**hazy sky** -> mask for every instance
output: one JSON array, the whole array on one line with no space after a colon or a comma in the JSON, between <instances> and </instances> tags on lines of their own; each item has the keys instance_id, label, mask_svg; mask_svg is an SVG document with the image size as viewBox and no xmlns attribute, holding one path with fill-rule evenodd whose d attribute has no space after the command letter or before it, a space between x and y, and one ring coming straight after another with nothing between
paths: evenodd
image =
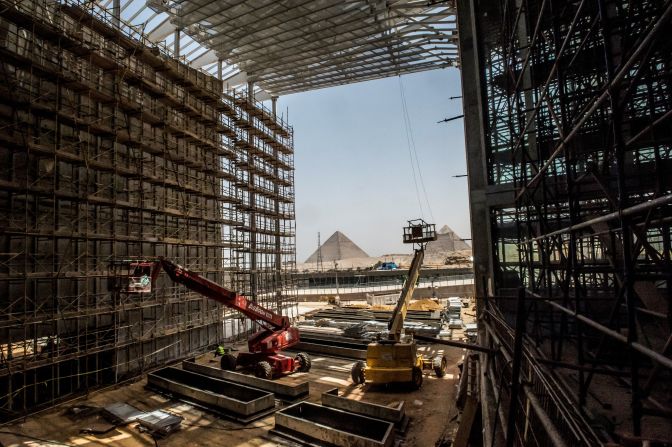
<instances>
[{"instance_id":1,"label":"hazy sky","mask_svg":"<svg viewBox=\"0 0 672 447\"><path fill-rule=\"evenodd\" d=\"M412 132L433 219L427 209L419 178L418 182L425 216L421 215L414 184L398 77L389 78L280 97L277 111L289 112L289 121L294 126L297 245L297 262L302 262L317 248L317 233L321 231L322 243L336 230L343 232L371 256L393 253L409 253L411 248L401 243L402 229L408 219L422 217L437 224L437 229L446 223L463 238L470 238L467 186L467 179L451 177L466 173L463 128L463 119L437 124L440 119L462 114L460 99L448 100L452 96L461 96L459 70L452 68L402 76L402 80Z\"/></svg>"}]
</instances>

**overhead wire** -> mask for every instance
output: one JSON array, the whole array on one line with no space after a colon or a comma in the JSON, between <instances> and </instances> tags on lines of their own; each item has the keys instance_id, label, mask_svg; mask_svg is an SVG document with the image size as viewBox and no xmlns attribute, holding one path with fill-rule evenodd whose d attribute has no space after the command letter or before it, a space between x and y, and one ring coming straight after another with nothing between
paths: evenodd
<instances>
[{"instance_id":1,"label":"overhead wire","mask_svg":"<svg viewBox=\"0 0 672 447\"><path fill-rule=\"evenodd\" d=\"M406 99L405 90L401 76L398 77L402 108L402 113L406 134L407 144L411 165L411 169L417 198L422 219L425 217L420 190L418 186L418 179L421 188L429 215L434 223L435 220L425 185L415 143L414 136Z\"/></svg>"},{"instance_id":2,"label":"overhead wire","mask_svg":"<svg viewBox=\"0 0 672 447\"><path fill-rule=\"evenodd\" d=\"M404 128L406 133L407 147L411 164L412 176L416 194L416 197L420 211L420 215L423 219L425 217L422 203L418 186L417 176L416 175L411 146L409 133L408 126L406 118L406 113L405 104L401 81L401 77L399 77L400 87L400 93L402 101L402 116L404 124Z\"/></svg>"}]
</instances>

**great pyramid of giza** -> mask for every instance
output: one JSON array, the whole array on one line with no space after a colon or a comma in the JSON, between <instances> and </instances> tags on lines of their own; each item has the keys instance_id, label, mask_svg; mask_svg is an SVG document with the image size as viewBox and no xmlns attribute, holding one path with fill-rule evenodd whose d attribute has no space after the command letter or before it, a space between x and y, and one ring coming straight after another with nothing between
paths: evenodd
<instances>
[{"instance_id":1,"label":"great pyramid of giza","mask_svg":"<svg viewBox=\"0 0 672 447\"><path fill-rule=\"evenodd\" d=\"M318 251L321 251L322 261L327 262L355 258L366 258L370 256L365 252L340 231L337 231L320 246L320 249L315 251L304 263L316 263L318 260Z\"/></svg>"},{"instance_id":2,"label":"great pyramid of giza","mask_svg":"<svg viewBox=\"0 0 672 447\"><path fill-rule=\"evenodd\" d=\"M469 250L472 248L456 234L448 225L444 225L437 233L437 240L429 243L426 248L426 254L432 255L433 254L441 254L447 252L452 252L462 250Z\"/></svg>"}]
</instances>

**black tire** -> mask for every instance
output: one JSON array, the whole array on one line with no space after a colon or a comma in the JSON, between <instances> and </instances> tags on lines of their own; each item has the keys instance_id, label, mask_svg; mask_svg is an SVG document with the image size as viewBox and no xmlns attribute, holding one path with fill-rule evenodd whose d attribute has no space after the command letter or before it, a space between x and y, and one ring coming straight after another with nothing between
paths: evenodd
<instances>
[{"instance_id":1,"label":"black tire","mask_svg":"<svg viewBox=\"0 0 672 447\"><path fill-rule=\"evenodd\" d=\"M255 376L259 378L266 379L271 379L273 374L272 375L273 370L269 362L265 361L261 361L256 364L255 371Z\"/></svg>"},{"instance_id":2,"label":"black tire","mask_svg":"<svg viewBox=\"0 0 672 447\"><path fill-rule=\"evenodd\" d=\"M237 364L237 357L231 354L224 354L221 359L220 364L221 369L229 371L235 371Z\"/></svg>"},{"instance_id":3,"label":"black tire","mask_svg":"<svg viewBox=\"0 0 672 447\"><path fill-rule=\"evenodd\" d=\"M416 390L421 388L423 381L423 376L422 369L417 367L414 367L412 373L412 380L411 384L414 390L415 389Z\"/></svg>"},{"instance_id":4,"label":"black tire","mask_svg":"<svg viewBox=\"0 0 672 447\"><path fill-rule=\"evenodd\" d=\"M432 359L432 366L436 376L439 378L441 378L445 376L447 368L447 359L443 356L437 356Z\"/></svg>"},{"instance_id":5,"label":"black tire","mask_svg":"<svg viewBox=\"0 0 672 447\"><path fill-rule=\"evenodd\" d=\"M295 359L299 364L299 366L297 370L300 372L306 372L310 371L312 364L310 357L306 354L307 353L301 352L296 355Z\"/></svg>"},{"instance_id":6,"label":"black tire","mask_svg":"<svg viewBox=\"0 0 672 447\"><path fill-rule=\"evenodd\" d=\"M353 366L351 370L351 377L354 384L365 384L365 364L361 361L357 361Z\"/></svg>"}]
</instances>

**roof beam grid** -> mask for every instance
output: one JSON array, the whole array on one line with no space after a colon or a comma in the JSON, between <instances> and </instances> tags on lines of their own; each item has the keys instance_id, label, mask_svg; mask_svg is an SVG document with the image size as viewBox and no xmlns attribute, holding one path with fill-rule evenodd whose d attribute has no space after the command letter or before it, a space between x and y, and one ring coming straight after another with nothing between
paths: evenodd
<instances>
[{"instance_id":1,"label":"roof beam grid","mask_svg":"<svg viewBox=\"0 0 672 447\"><path fill-rule=\"evenodd\" d=\"M244 64L247 69L256 73L264 73L269 70L281 72L284 68L300 65L303 66L316 62L327 63L337 63L343 60L352 59L353 55L360 55L356 60L366 63L369 57L374 57L377 51L384 52L384 57L390 57L389 49L375 44L385 42L389 45L394 45L393 54L397 52L403 52L406 48L411 47L422 49L426 51L424 47L428 45L449 45L453 42L445 42L441 40L435 41L428 38L419 38L415 41L404 39L402 35L400 38L383 40L369 43L365 45L354 48L343 47L342 50L348 52L325 60L322 54L317 52L297 54L296 57L290 57L282 59L272 59L265 63L259 63L253 62Z\"/></svg>"},{"instance_id":2,"label":"roof beam grid","mask_svg":"<svg viewBox=\"0 0 672 447\"><path fill-rule=\"evenodd\" d=\"M272 0L260 0L252 2L241 0L169 0L161 6L171 17L170 24L179 27L198 44L213 51L230 66L236 66L257 86L274 95L322 87L457 65L457 39L455 10L451 2L432 5L423 0L388 0L384 1L352 0L337 2L330 0L302 0L279 2ZM201 64L212 61L211 52L192 50L193 62ZM161 32L153 35L166 33L168 26L163 22ZM232 71L227 77L236 76Z\"/></svg>"},{"instance_id":3,"label":"roof beam grid","mask_svg":"<svg viewBox=\"0 0 672 447\"><path fill-rule=\"evenodd\" d=\"M266 59L271 64L278 60L285 60L292 57L303 57L307 55L323 55L325 50L329 50L330 54L334 54L340 51L357 48L369 48L372 46L380 47L382 45L388 45L391 40L407 37L412 37L411 33L401 32L381 36L380 32L374 31L366 34L354 35L349 36L340 34L339 38L329 36L316 40L305 39L302 43L304 45L297 45L295 41L288 47L282 45L288 43L280 41L271 47L261 47L247 50L244 46L232 57L239 58L248 58L252 60L256 60L261 56L265 56L272 55L272 59ZM424 33L429 36L436 36L436 33ZM219 54L223 54L219 47L215 47ZM272 48L275 50L270 52L268 48ZM283 48L278 52L277 47ZM447 40L450 36L444 35ZM301 47L301 51L296 50Z\"/></svg>"},{"instance_id":4,"label":"roof beam grid","mask_svg":"<svg viewBox=\"0 0 672 447\"><path fill-rule=\"evenodd\" d=\"M276 86L270 83L268 88L283 92L283 94L288 94L314 90L324 88L332 87L388 77L399 75L395 70L388 70L364 75L360 75L355 78L349 78L345 77L341 79L325 80L318 82L312 82L308 80L300 82L294 82L283 85ZM425 66L421 66L414 68L408 68L404 70L404 74L420 72L438 68L447 68L433 66L429 68Z\"/></svg>"},{"instance_id":5,"label":"roof beam grid","mask_svg":"<svg viewBox=\"0 0 672 447\"><path fill-rule=\"evenodd\" d=\"M405 71L409 68L416 67L443 66L443 68L450 66L450 62L438 63L431 61L426 61L422 58L418 58L413 61L409 61L402 68L394 64L381 64L375 67L368 67L357 69L350 69L330 72L323 75L314 75L302 77L300 73L287 76L283 79L271 80L260 82L268 92L274 92L279 86L286 87L290 85L294 82L300 81L303 79L310 79L316 82L323 81L330 81L334 79L357 79L361 76L366 76L370 74L379 74L386 73L387 76L399 74L402 70ZM416 61L416 64L411 63Z\"/></svg>"},{"instance_id":6,"label":"roof beam grid","mask_svg":"<svg viewBox=\"0 0 672 447\"><path fill-rule=\"evenodd\" d=\"M381 34L381 29L366 21L368 17L360 15L342 15L337 17L321 18L315 18L311 23L318 31L305 28L305 24L297 23L292 23L293 18L289 17L282 23L289 29L280 28L280 33L268 33L266 29L260 30L267 35L261 39L255 34L247 35L243 38L238 37L238 40L229 33L223 32L220 40L214 39L208 43L224 54L233 50L244 48L251 45L251 50L258 50L273 45L292 42L298 38L310 42L321 42L341 36L341 40L334 40L334 43L351 42L353 38L364 38L368 36ZM227 42L229 46L222 46L222 42ZM324 27L322 22L332 26ZM363 34L353 34L365 30ZM314 34L319 32L319 36Z\"/></svg>"},{"instance_id":7,"label":"roof beam grid","mask_svg":"<svg viewBox=\"0 0 672 447\"><path fill-rule=\"evenodd\" d=\"M301 64L307 67L304 71L299 72L292 66L264 71L254 70L255 74L253 81L263 81L274 78L279 78L286 74L308 74L315 75L330 71L338 71L354 67L366 66L374 68L381 63L386 63L392 66L396 66L401 69L405 64L414 60L424 60L428 62L435 58L440 62L451 63L450 59L443 59L438 56L429 56L430 51L410 44L397 50L394 60L389 59L389 54L384 53L380 54L365 54L354 57L350 55L332 60L323 61L316 66ZM457 56L455 51L451 56Z\"/></svg>"}]
</instances>

